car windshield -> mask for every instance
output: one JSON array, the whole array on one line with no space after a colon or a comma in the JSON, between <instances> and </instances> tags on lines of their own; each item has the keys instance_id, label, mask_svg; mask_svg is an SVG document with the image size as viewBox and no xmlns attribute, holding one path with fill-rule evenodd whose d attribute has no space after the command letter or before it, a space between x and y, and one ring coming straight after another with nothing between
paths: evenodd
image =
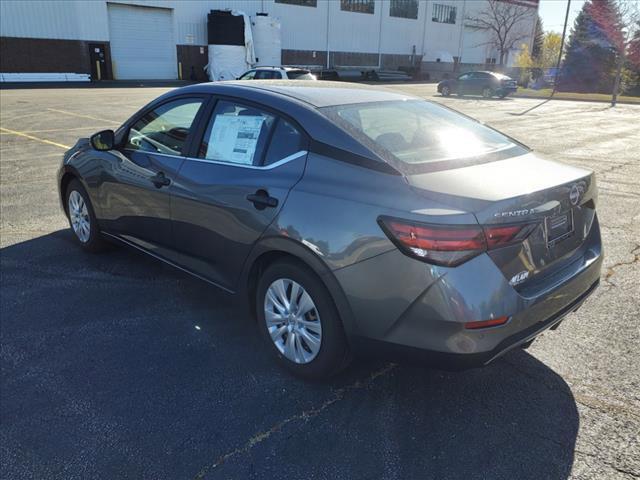
<instances>
[{"instance_id":1,"label":"car windshield","mask_svg":"<svg viewBox=\"0 0 640 480\"><path fill-rule=\"evenodd\" d=\"M393 159L402 164L411 166L447 162L452 163L456 160L483 157L485 161L493 159L490 154L506 151L516 147L526 153L526 150L504 135L469 118L441 106L421 100L393 101L342 105L322 108L322 111L356 138L385 159ZM509 157L518 153L511 151Z\"/></svg>"}]
</instances>

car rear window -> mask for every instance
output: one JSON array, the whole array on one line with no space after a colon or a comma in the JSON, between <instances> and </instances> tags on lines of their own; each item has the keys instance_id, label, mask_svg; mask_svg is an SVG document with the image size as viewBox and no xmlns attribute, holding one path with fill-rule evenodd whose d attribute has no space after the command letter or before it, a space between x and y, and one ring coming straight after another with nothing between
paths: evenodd
<instances>
[{"instance_id":1,"label":"car rear window","mask_svg":"<svg viewBox=\"0 0 640 480\"><path fill-rule=\"evenodd\" d=\"M306 80L314 80L315 78L309 71L303 70L291 70L286 72L289 79Z\"/></svg>"},{"instance_id":2,"label":"car rear window","mask_svg":"<svg viewBox=\"0 0 640 480\"><path fill-rule=\"evenodd\" d=\"M526 153L526 149L506 136L467 117L441 106L421 100L401 100L333 106L320 109L326 115L340 125L359 141L385 159L398 166L418 167L422 165L438 164L441 168L451 168L465 164L464 159L481 159L486 162L496 158L492 154L509 151L508 156ZM523 152L510 151L517 148Z\"/></svg>"}]
</instances>

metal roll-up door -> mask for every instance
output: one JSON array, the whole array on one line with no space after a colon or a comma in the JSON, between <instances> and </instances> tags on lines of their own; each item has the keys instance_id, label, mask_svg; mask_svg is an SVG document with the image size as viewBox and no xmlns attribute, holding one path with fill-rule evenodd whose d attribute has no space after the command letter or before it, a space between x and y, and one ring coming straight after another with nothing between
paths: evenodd
<instances>
[{"instance_id":1,"label":"metal roll-up door","mask_svg":"<svg viewBox=\"0 0 640 480\"><path fill-rule=\"evenodd\" d=\"M176 48L173 36L172 9L141 7L108 3L111 54L114 68L114 78L119 79L177 79Z\"/></svg>"}]
</instances>

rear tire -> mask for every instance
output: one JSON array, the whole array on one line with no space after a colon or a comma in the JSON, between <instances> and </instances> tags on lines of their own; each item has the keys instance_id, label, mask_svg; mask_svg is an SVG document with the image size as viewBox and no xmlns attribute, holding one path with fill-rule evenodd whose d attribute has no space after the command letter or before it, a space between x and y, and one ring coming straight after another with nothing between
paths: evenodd
<instances>
[{"instance_id":1,"label":"rear tire","mask_svg":"<svg viewBox=\"0 0 640 480\"><path fill-rule=\"evenodd\" d=\"M493 92L491 88L487 87L485 87L484 89L483 87L482 94L483 98L490 98L493 96Z\"/></svg>"},{"instance_id":2,"label":"rear tire","mask_svg":"<svg viewBox=\"0 0 640 480\"><path fill-rule=\"evenodd\" d=\"M350 358L348 344L341 319L332 299L324 284L311 270L290 259L272 263L263 273L258 282L256 293L256 311L259 328L263 337L279 363L294 375L309 379L317 379L326 378L336 374L348 365Z\"/></svg>"},{"instance_id":3,"label":"rear tire","mask_svg":"<svg viewBox=\"0 0 640 480\"><path fill-rule=\"evenodd\" d=\"M95 253L105 250L107 244L101 236L98 227L98 223L88 194L79 180L73 179L68 185L65 196L65 204L71 229L74 234L74 238L83 250L90 252Z\"/></svg>"}]
</instances>

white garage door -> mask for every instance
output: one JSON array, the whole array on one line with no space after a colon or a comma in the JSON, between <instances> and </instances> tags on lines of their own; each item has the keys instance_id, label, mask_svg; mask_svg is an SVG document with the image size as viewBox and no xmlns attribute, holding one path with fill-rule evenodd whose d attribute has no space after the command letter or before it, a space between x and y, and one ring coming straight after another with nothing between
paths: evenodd
<instances>
[{"instance_id":1,"label":"white garage door","mask_svg":"<svg viewBox=\"0 0 640 480\"><path fill-rule=\"evenodd\" d=\"M113 4L108 4L111 55L114 66L115 79L177 79L177 70L176 48L173 36L172 11L168 9L140 7Z\"/></svg>"}]
</instances>

